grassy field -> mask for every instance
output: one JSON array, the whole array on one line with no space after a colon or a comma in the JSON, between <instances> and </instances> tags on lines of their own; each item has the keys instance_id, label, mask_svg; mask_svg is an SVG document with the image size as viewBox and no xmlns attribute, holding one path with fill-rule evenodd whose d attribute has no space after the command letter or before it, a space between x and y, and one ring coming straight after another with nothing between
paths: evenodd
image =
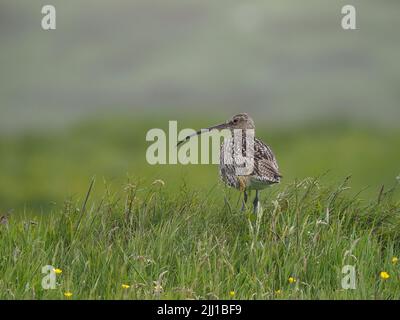
<instances>
[{"instance_id":1,"label":"grassy field","mask_svg":"<svg viewBox=\"0 0 400 320\"><path fill-rule=\"evenodd\" d=\"M393 199L393 189L382 192L370 201L362 201L348 194L347 181L333 187L325 187L316 178L290 183L280 192L270 189L268 200L262 201L263 209L258 215L238 211L238 194L219 185L207 194L193 190L183 183L176 194L171 194L160 181L153 184L140 184L134 181L126 185L117 193L107 192L97 200L92 200L90 190L82 202L65 201L63 208L46 215L5 220L0 226L0 248L2 255L0 262L0 298L7 299L21 298L26 299L205 299L344 299L351 298L374 299L400 299L400 265L392 259L399 256L400 202ZM45 275L40 272L44 265L51 265L63 271L57 277L57 287L53 290L43 290L40 283ZM353 265L356 269L356 290L344 290L341 286L343 265ZM385 280L379 276L384 270L390 277ZM209 195L220 192L218 200ZM72 293L71 297L65 297L65 293Z\"/></svg>"},{"instance_id":2,"label":"grassy field","mask_svg":"<svg viewBox=\"0 0 400 320\"><path fill-rule=\"evenodd\" d=\"M400 216L399 181L400 139L397 131L340 125L287 129L258 125L257 135L271 145L277 156L284 179L281 184L261 193L263 211L256 216L250 211L240 212L239 193L224 187L218 180L216 166L204 165L149 166L145 159L146 146L145 135L150 128L167 128L167 119L132 120L127 117L86 122L57 131L39 131L0 136L0 166L2 177L0 184L0 298L9 299L154 299L158 298L195 299L324 299L328 298L400 299L400 265L391 260L400 256ZM56 290L42 289L42 267L48 265L63 271L57 275ZM356 273L356 290L344 290L341 285L344 265L354 265ZM199 118L195 120L185 119L179 122L182 127L201 128L219 121ZM88 187L93 176L96 182L88 193ZM380 272L388 272L387 280L380 278ZM73 293L71 297L64 297L67 292ZM353 176L343 182L347 175Z\"/></svg>"},{"instance_id":3,"label":"grassy field","mask_svg":"<svg viewBox=\"0 0 400 320\"><path fill-rule=\"evenodd\" d=\"M150 118L136 119L131 116L124 117L99 119L87 121L59 130L38 130L0 136L0 213L12 210L17 214L23 212L36 214L49 212L55 207L60 207L65 199L71 197L75 199L85 193L91 177L96 176L98 181L94 197L100 196L105 190L103 180L107 181L107 186L116 193L127 180L127 175L150 183L159 178L166 182L166 189L172 193L177 191L182 180L186 181L192 188L206 192L218 182L218 170L216 165L150 165L145 161L146 149L151 143L146 141L146 132L152 128L168 129L168 118ZM400 134L398 130L386 130L365 126L361 127L332 124L291 128L277 128L267 124L258 123L256 135L270 145L276 154L283 177L282 185L309 177L321 176L327 172L322 181L327 184L339 183L344 176L352 175L351 186L354 193L364 190L361 197L367 200L376 196L383 184L388 187L392 186L400 172ZM223 116L214 118L196 118L179 119L179 129L188 128L202 128L220 122Z\"/></svg>"},{"instance_id":4,"label":"grassy field","mask_svg":"<svg viewBox=\"0 0 400 320\"><path fill-rule=\"evenodd\" d=\"M356 14L356 30L342 30L344 1L269 1L221 1L143 0L123 1L89 0L51 1L57 11L57 30L46 32L41 27L43 1L9 1L0 1L0 61L3 61L0 79L0 298L9 299L314 299L400 299L400 293L400 231L400 164L399 91L400 75L398 31L400 27L399 1L352 1ZM256 122L256 136L271 146L276 155L283 178L281 183L261 193L263 209L258 215L240 211L239 193L219 183L217 165L150 165L146 160L146 132L157 127L167 132L169 120L178 120L178 131L186 128L201 129L219 123L240 112L248 112ZM44 290L42 268L47 264L56 270L57 284L54 290ZM355 267L355 290L344 290L342 268L347 265Z\"/></svg>"}]
</instances>

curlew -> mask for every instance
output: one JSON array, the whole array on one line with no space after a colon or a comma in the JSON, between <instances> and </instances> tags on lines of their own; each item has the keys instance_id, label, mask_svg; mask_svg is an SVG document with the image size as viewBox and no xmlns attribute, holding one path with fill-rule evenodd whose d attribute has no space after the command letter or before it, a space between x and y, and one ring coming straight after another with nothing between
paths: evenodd
<instances>
[{"instance_id":1,"label":"curlew","mask_svg":"<svg viewBox=\"0 0 400 320\"><path fill-rule=\"evenodd\" d=\"M242 211L244 210L247 202L249 191L255 190L256 194L253 203L253 210L255 214L258 210L259 206L259 191L266 188L271 185L279 183L281 178L278 165L274 154L269 146L254 136L255 126L253 119L247 113L242 113L234 116L229 120L224 123L213 126L199 131L192 135L188 136L183 140L178 142L178 146L184 143L194 136L213 130L230 130L230 135L221 143L219 169L220 177L224 183L230 187L236 188L243 193L243 200Z\"/></svg>"}]
</instances>

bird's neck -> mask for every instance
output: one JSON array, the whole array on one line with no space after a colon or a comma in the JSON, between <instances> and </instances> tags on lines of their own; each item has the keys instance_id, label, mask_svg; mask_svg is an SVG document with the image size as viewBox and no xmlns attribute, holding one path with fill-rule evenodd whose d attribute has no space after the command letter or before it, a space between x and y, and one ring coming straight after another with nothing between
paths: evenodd
<instances>
[{"instance_id":1,"label":"bird's neck","mask_svg":"<svg viewBox=\"0 0 400 320\"><path fill-rule=\"evenodd\" d=\"M255 137L255 129L232 129L230 130L231 134L231 137L234 138L236 134L237 135L241 135L242 137L242 139L246 139L246 137L253 138Z\"/></svg>"}]
</instances>

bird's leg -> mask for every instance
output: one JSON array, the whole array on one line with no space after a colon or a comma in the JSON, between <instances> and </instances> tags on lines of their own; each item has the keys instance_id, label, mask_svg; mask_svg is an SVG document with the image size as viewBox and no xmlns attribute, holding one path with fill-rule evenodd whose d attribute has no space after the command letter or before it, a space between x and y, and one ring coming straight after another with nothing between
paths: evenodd
<instances>
[{"instance_id":1,"label":"bird's leg","mask_svg":"<svg viewBox=\"0 0 400 320\"><path fill-rule=\"evenodd\" d=\"M259 190L256 190L256 193L253 204L253 213L256 214L258 213L259 203Z\"/></svg>"},{"instance_id":2,"label":"bird's leg","mask_svg":"<svg viewBox=\"0 0 400 320\"><path fill-rule=\"evenodd\" d=\"M246 207L246 205L248 198L247 193L245 190L244 193L242 205L241 211L244 211Z\"/></svg>"}]
</instances>

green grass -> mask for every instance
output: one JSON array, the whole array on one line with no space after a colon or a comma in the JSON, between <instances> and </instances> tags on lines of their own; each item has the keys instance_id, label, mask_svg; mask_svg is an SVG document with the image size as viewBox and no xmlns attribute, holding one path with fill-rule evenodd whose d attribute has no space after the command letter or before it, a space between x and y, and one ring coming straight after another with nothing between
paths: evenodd
<instances>
[{"instance_id":1,"label":"green grass","mask_svg":"<svg viewBox=\"0 0 400 320\"><path fill-rule=\"evenodd\" d=\"M168 191L168 185L141 183L134 179L117 192L107 191L102 197L70 200L53 210L52 214L34 216L11 216L7 224L0 225L0 299L65 299L64 292L71 291L74 299L230 299L229 292L234 290L236 299L400 299L400 265L391 263L392 256L400 256L400 202L393 197L394 190L389 188L367 201L350 194L347 181L334 186L326 185L315 179L287 182L284 188L271 188L263 193L263 210L256 216L249 211L240 213L237 192L218 185L208 192L196 190L183 183L174 194ZM57 278L57 289L44 291L41 286L42 277L41 268L49 264L64 271ZM341 286L343 265L354 265L356 269L356 290L343 290ZM389 272L390 278L384 281L378 277L381 271ZM122 289L121 284L130 284L130 289ZM293 276L297 281L291 285L288 281Z\"/></svg>"},{"instance_id":2,"label":"green grass","mask_svg":"<svg viewBox=\"0 0 400 320\"><path fill-rule=\"evenodd\" d=\"M262 192L263 212L256 217L249 212L240 212L239 193L218 184L217 167L210 165L189 165L151 166L146 163L146 132L152 128L168 128L168 119L135 119L110 117L52 131L22 132L0 138L0 217L11 209L8 224L0 224L0 299L64 299L64 292L73 292L72 299L166 298L187 299L230 299L229 291L235 291L234 299L323 299L327 298L400 299L400 265L391 263L392 256L400 256L400 204L398 182L395 177L399 175L400 147L399 131L382 129L330 124L304 128L275 128L259 122L256 135L270 144L277 156L284 179L281 184ZM57 289L45 291L41 285L44 265L51 265L64 271L57 278ZM353 264L356 269L356 290L342 290L342 267ZM186 127L199 128L218 123L221 119L179 119L179 129ZM98 177L88 199L84 199L92 176ZM380 271L387 271L391 277L385 281L379 278ZM353 177L343 185L342 179L350 173ZM288 282L289 276L298 279L293 285ZM151 184L161 178L166 185ZM159 293L153 289L159 285L164 289ZM130 289L122 289L122 284L130 284Z\"/></svg>"}]
</instances>

